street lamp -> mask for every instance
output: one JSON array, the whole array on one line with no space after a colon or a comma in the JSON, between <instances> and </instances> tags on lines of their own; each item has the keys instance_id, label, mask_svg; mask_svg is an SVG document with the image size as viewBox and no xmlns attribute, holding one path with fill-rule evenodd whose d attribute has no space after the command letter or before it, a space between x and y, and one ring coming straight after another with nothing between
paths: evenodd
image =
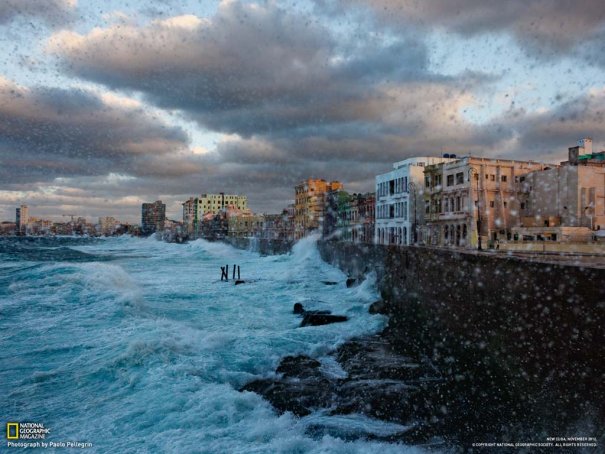
<instances>
[{"instance_id":1,"label":"street lamp","mask_svg":"<svg viewBox=\"0 0 605 454\"><path fill-rule=\"evenodd\" d=\"M415 183L413 182L409 182L408 185L408 193L412 194L412 199L414 204L413 219L412 228L413 240L413 244L417 244L417 239L416 212L416 208L417 210L416 201L416 195L417 187Z\"/></svg>"},{"instance_id":2,"label":"street lamp","mask_svg":"<svg viewBox=\"0 0 605 454\"><path fill-rule=\"evenodd\" d=\"M478 243L478 250L482 250L481 231L482 222L481 211L479 204L479 172L473 167L471 167L468 172L469 188L471 196L472 194L472 190L471 175L475 175L477 183L477 198L475 202L477 209L477 221Z\"/></svg>"}]
</instances>

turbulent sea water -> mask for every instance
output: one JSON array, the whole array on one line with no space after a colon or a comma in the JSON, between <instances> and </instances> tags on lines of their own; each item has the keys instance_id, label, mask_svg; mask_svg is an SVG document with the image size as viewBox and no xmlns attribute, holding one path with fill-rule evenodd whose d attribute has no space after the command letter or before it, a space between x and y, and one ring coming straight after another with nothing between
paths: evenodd
<instances>
[{"instance_id":1,"label":"turbulent sea water","mask_svg":"<svg viewBox=\"0 0 605 454\"><path fill-rule=\"evenodd\" d=\"M312 238L298 243L290 255L266 256L200 240L183 245L168 244L149 239L124 237L107 239L45 238L0 238L0 422L23 421L42 423L52 431L46 441L77 441L93 443L93 452L317 453L322 452L362 453L419 452L417 448L369 441L351 434L389 435L402 427L360 416L331 417L319 412L303 418L276 414L270 404L254 393L237 391L254 378L271 377L280 359L286 355L307 354L320 359L325 372L338 375L344 373L327 352L350 337L381 330L386 318L366 311L377 295L371 278L356 288L346 289L345 274L321 261ZM324 326L299 328L300 319L291 313L295 302L301 302L309 309L327 309L350 316L349 322ZM220 282L220 266L238 264L246 285ZM321 425L331 429L321 433L310 433L306 428ZM339 282L331 287L322 283L326 280Z\"/></svg>"}]
</instances>

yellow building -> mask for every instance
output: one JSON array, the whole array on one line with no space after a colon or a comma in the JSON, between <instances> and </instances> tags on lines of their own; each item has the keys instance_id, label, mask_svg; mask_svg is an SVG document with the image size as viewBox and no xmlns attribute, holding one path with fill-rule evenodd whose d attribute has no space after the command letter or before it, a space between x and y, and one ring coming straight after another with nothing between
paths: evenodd
<instances>
[{"instance_id":1,"label":"yellow building","mask_svg":"<svg viewBox=\"0 0 605 454\"><path fill-rule=\"evenodd\" d=\"M316 230L321 231L324 215L326 194L329 192L343 189L343 184L337 181L328 182L323 179L306 179L295 187L295 202L294 235L295 239L303 238L307 233Z\"/></svg>"}]
</instances>

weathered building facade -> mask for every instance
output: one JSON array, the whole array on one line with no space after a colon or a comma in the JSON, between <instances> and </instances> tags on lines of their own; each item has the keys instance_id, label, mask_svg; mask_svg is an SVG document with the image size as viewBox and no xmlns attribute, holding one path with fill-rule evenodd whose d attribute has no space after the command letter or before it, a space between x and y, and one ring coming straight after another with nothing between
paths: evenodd
<instances>
[{"instance_id":1,"label":"weathered building facade","mask_svg":"<svg viewBox=\"0 0 605 454\"><path fill-rule=\"evenodd\" d=\"M582 139L581 145L569 148L569 160L560 165L532 172L521 178L520 209L520 221L514 230L513 239L523 241L548 241L581 242L591 241L595 232L605 229L605 152L593 153L591 139Z\"/></svg>"},{"instance_id":2,"label":"weathered building facade","mask_svg":"<svg viewBox=\"0 0 605 454\"><path fill-rule=\"evenodd\" d=\"M424 225L422 229L422 242L429 245L469 247L474 248L490 246L501 239L512 239L512 228L518 225L520 216L520 201L523 179L528 173L545 169L550 165L534 162L493 159L467 156L453 161L425 166L424 183Z\"/></svg>"},{"instance_id":3,"label":"weathered building facade","mask_svg":"<svg viewBox=\"0 0 605 454\"><path fill-rule=\"evenodd\" d=\"M322 232L326 201L326 194L331 191L339 190L343 188L343 184L337 181L328 182L322 179L306 179L295 187L295 206L294 233L295 239L300 239L310 232L315 231Z\"/></svg>"}]
</instances>

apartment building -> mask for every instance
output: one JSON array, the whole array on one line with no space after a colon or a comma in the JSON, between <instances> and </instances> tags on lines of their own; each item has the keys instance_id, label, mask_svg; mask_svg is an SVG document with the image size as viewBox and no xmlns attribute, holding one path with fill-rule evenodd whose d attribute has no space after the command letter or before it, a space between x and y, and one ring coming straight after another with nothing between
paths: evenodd
<instances>
[{"instance_id":1,"label":"apartment building","mask_svg":"<svg viewBox=\"0 0 605 454\"><path fill-rule=\"evenodd\" d=\"M142 234L147 235L163 230L166 217L166 205L160 200L150 203L142 203L142 217L141 228Z\"/></svg>"},{"instance_id":2,"label":"apartment building","mask_svg":"<svg viewBox=\"0 0 605 454\"><path fill-rule=\"evenodd\" d=\"M520 178L521 185L520 200L520 219L517 227L513 229L513 239L519 241L545 241L584 242L592 240L595 231L605 230L605 152L593 153L591 139L587 138L579 141L578 146L568 148L569 159L559 165L532 172Z\"/></svg>"},{"instance_id":3,"label":"apartment building","mask_svg":"<svg viewBox=\"0 0 605 454\"><path fill-rule=\"evenodd\" d=\"M27 234L27 226L29 222L29 210L27 205L22 205L18 208L16 208L16 226L15 230L17 235L23 235Z\"/></svg>"},{"instance_id":4,"label":"apartment building","mask_svg":"<svg viewBox=\"0 0 605 454\"><path fill-rule=\"evenodd\" d=\"M310 232L315 231L323 232L323 223L325 210L326 196L328 192L343 189L343 184L337 181L328 182L323 179L306 179L295 187L295 204L294 233L295 239L300 239Z\"/></svg>"},{"instance_id":5,"label":"apartment building","mask_svg":"<svg viewBox=\"0 0 605 454\"><path fill-rule=\"evenodd\" d=\"M393 170L383 174L376 176L376 196L375 243L380 244L396 244L401 245L412 244L418 240L418 228L423 222L423 194L424 170L426 165L434 165L455 160L451 158L427 157L414 157L393 164Z\"/></svg>"},{"instance_id":6,"label":"apartment building","mask_svg":"<svg viewBox=\"0 0 605 454\"><path fill-rule=\"evenodd\" d=\"M196 198L197 204L197 210L198 216L208 213L217 214L222 208L234 208L240 210L245 210L248 208L247 203L247 196L243 195L237 195L220 193L216 194L202 194Z\"/></svg>"},{"instance_id":7,"label":"apartment building","mask_svg":"<svg viewBox=\"0 0 605 454\"><path fill-rule=\"evenodd\" d=\"M531 172L545 170L549 165L535 162L494 159L468 156L463 158L437 164L427 165L424 170L424 225L422 229L422 242L429 245L483 248L501 239L510 239L512 235L512 228L518 225L520 216L522 188L520 184L525 176Z\"/></svg>"}]
</instances>

